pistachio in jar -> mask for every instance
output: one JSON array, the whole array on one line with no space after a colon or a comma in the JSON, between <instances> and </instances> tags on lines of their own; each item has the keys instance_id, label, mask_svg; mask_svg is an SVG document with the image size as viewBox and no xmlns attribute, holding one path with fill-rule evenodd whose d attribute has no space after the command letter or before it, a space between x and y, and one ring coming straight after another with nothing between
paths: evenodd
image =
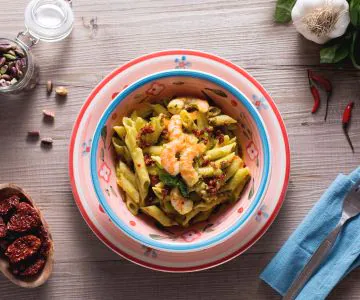
<instances>
[{"instance_id":1,"label":"pistachio in jar","mask_svg":"<svg viewBox=\"0 0 360 300\"><path fill-rule=\"evenodd\" d=\"M6 40L1 40L0 43L0 89L8 87L16 84L22 80L26 71L27 66L27 62L26 55L23 49L22 49L16 44Z\"/></svg>"}]
</instances>

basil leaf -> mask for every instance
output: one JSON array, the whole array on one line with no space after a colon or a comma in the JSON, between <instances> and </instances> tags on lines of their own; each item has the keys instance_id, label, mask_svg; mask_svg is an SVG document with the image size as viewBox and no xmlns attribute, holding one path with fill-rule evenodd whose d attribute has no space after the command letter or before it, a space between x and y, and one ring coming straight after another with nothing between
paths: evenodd
<instances>
[{"instance_id":1,"label":"basil leaf","mask_svg":"<svg viewBox=\"0 0 360 300\"><path fill-rule=\"evenodd\" d=\"M360 27L360 0L352 0L349 7L351 23L356 27Z\"/></svg>"},{"instance_id":2,"label":"basil leaf","mask_svg":"<svg viewBox=\"0 0 360 300\"><path fill-rule=\"evenodd\" d=\"M187 186L182 180L179 180L178 186L181 194L182 194L183 197L188 198L189 196L189 194Z\"/></svg>"},{"instance_id":3,"label":"basil leaf","mask_svg":"<svg viewBox=\"0 0 360 300\"><path fill-rule=\"evenodd\" d=\"M288 23L290 20L291 22L291 13L292 9L296 2L296 0L278 0L276 6L275 14L274 17L276 22L283 23Z\"/></svg>"},{"instance_id":4,"label":"basil leaf","mask_svg":"<svg viewBox=\"0 0 360 300\"><path fill-rule=\"evenodd\" d=\"M173 187L177 187L178 183L178 178L174 177L167 173L163 172L162 171L159 175L160 180L166 185Z\"/></svg>"},{"instance_id":5,"label":"basil leaf","mask_svg":"<svg viewBox=\"0 0 360 300\"><path fill-rule=\"evenodd\" d=\"M348 57L350 53L349 48L349 44L347 43L337 43L339 44L332 45L321 49L320 52L320 63L329 63L329 64L333 63L337 63L343 60Z\"/></svg>"},{"instance_id":6,"label":"basil leaf","mask_svg":"<svg viewBox=\"0 0 360 300\"><path fill-rule=\"evenodd\" d=\"M351 47L351 52L350 56L353 64L355 68L360 69L360 35L359 31L357 32L355 32L353 36L353 39Z\"/></svg>"},{"instance_id":7,"label":"basil leaf","mask_svg":"<svg viewBox=\"0 0 360 300\"><path fill-rule=\"evenodd\" d=\"M166 185L172 187L178 187L183 197L189 197L189 194L187 186L180 178L172 176L170 174L163 172L162 171L159 175L160 180Z\"/></svg>"}]
</instances>

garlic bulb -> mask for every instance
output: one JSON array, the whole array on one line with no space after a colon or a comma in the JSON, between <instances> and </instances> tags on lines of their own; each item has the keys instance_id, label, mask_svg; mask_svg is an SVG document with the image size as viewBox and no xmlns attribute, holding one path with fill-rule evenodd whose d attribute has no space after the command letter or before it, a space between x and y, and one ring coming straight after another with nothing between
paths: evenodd
<instances>
[{"instance_id":1,"label":"garlic bulb","mask_svg":"<svg viewBox=\"0 0 360 300\"><path fill-rule=\"evenodd\" d=\"M298 32L308 39L319 44L323 44L332 39L343 35L345 32L350 22L349 9L349 3L345 0L297 0L292 11L292 20Z\"/></svg>"}]
</instances>

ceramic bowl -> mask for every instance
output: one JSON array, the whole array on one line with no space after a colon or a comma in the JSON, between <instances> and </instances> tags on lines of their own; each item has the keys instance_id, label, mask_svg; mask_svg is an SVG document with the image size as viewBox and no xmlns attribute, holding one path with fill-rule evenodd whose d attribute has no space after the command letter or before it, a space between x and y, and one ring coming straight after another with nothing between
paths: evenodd
<instances>
[{"instance_id":1,"label":"ceramic bowl","mask_svg":"<svg viewBox=\"0 0 360 300\"><path fill-rule=\"evenodd\" d=\"M270 177L271 164L270 145L268 134L262 119L254 105L234 86L218 77L204 72L188 70L168 70L147 76L135 82L119 93L105 110L98 123L92 140L90 161L91 177L98 199L106 213L114 224L127 235L138 242L149 247L168 252L190 252L202 250L218 244L226 240L239 230L255 213L265 194ZM134 217L126 208L121 190L117 187L115 169L115 153L111 146L111 138L113 134L113 126L119 123L122 118L129 115L137 104L144 102L154 103L165 98L171 98L175 96L191 96L206 99L210 99L227 114L236 119L239 125L237 135L241 145L245 163L250 169L252 177L251 182L243 192L238 202L229 205L215 216L214 221L215 225L199 234L199 228L203 227L202 223L193 225L188 228L173 227L169 230L158 227L152 219L143 214L137 216L135 222ZM164 230L175 237L172 239L163 239ZM244 211L241 216L237 213L240 208Z\"/></svg>"}]
</instances>

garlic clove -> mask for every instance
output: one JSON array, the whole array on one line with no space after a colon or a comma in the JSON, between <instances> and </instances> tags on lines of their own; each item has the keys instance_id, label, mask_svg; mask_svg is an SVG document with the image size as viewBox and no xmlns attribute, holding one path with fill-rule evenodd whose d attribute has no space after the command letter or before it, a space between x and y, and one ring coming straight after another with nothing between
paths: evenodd
<instances>
[{"instance_id":1,"label":"garlic clove","mask_svg":"<svg viewBox=\"0 0 360 300\"><path fill-rule=\"evenodd\" d=\"M340 6L339 4L339 9L344 12L341 17L341 21L338 21L335 25L333 31L329 33L329 37L332 39L339 37L345 34L346 31L351 21L350 16L349 12L348 14L349 9L349 5L348 2L344 2L340 0L334 0L332 1L339 2L343 2Z\"/></svg>"},{"instance_id":2,"label":"garlic clove","mask_svg":"<svg viewBox=\"0 0 360 300\"><path fill-rule=\"evenodd\" d=\"M292 20L298 32L308 39L319 44L323 44L332 39L340 36L344 34L350 22L349 11L349 6L347 0L297 0L297 1L292 10Z\"/></svg>"}]
</instances>

